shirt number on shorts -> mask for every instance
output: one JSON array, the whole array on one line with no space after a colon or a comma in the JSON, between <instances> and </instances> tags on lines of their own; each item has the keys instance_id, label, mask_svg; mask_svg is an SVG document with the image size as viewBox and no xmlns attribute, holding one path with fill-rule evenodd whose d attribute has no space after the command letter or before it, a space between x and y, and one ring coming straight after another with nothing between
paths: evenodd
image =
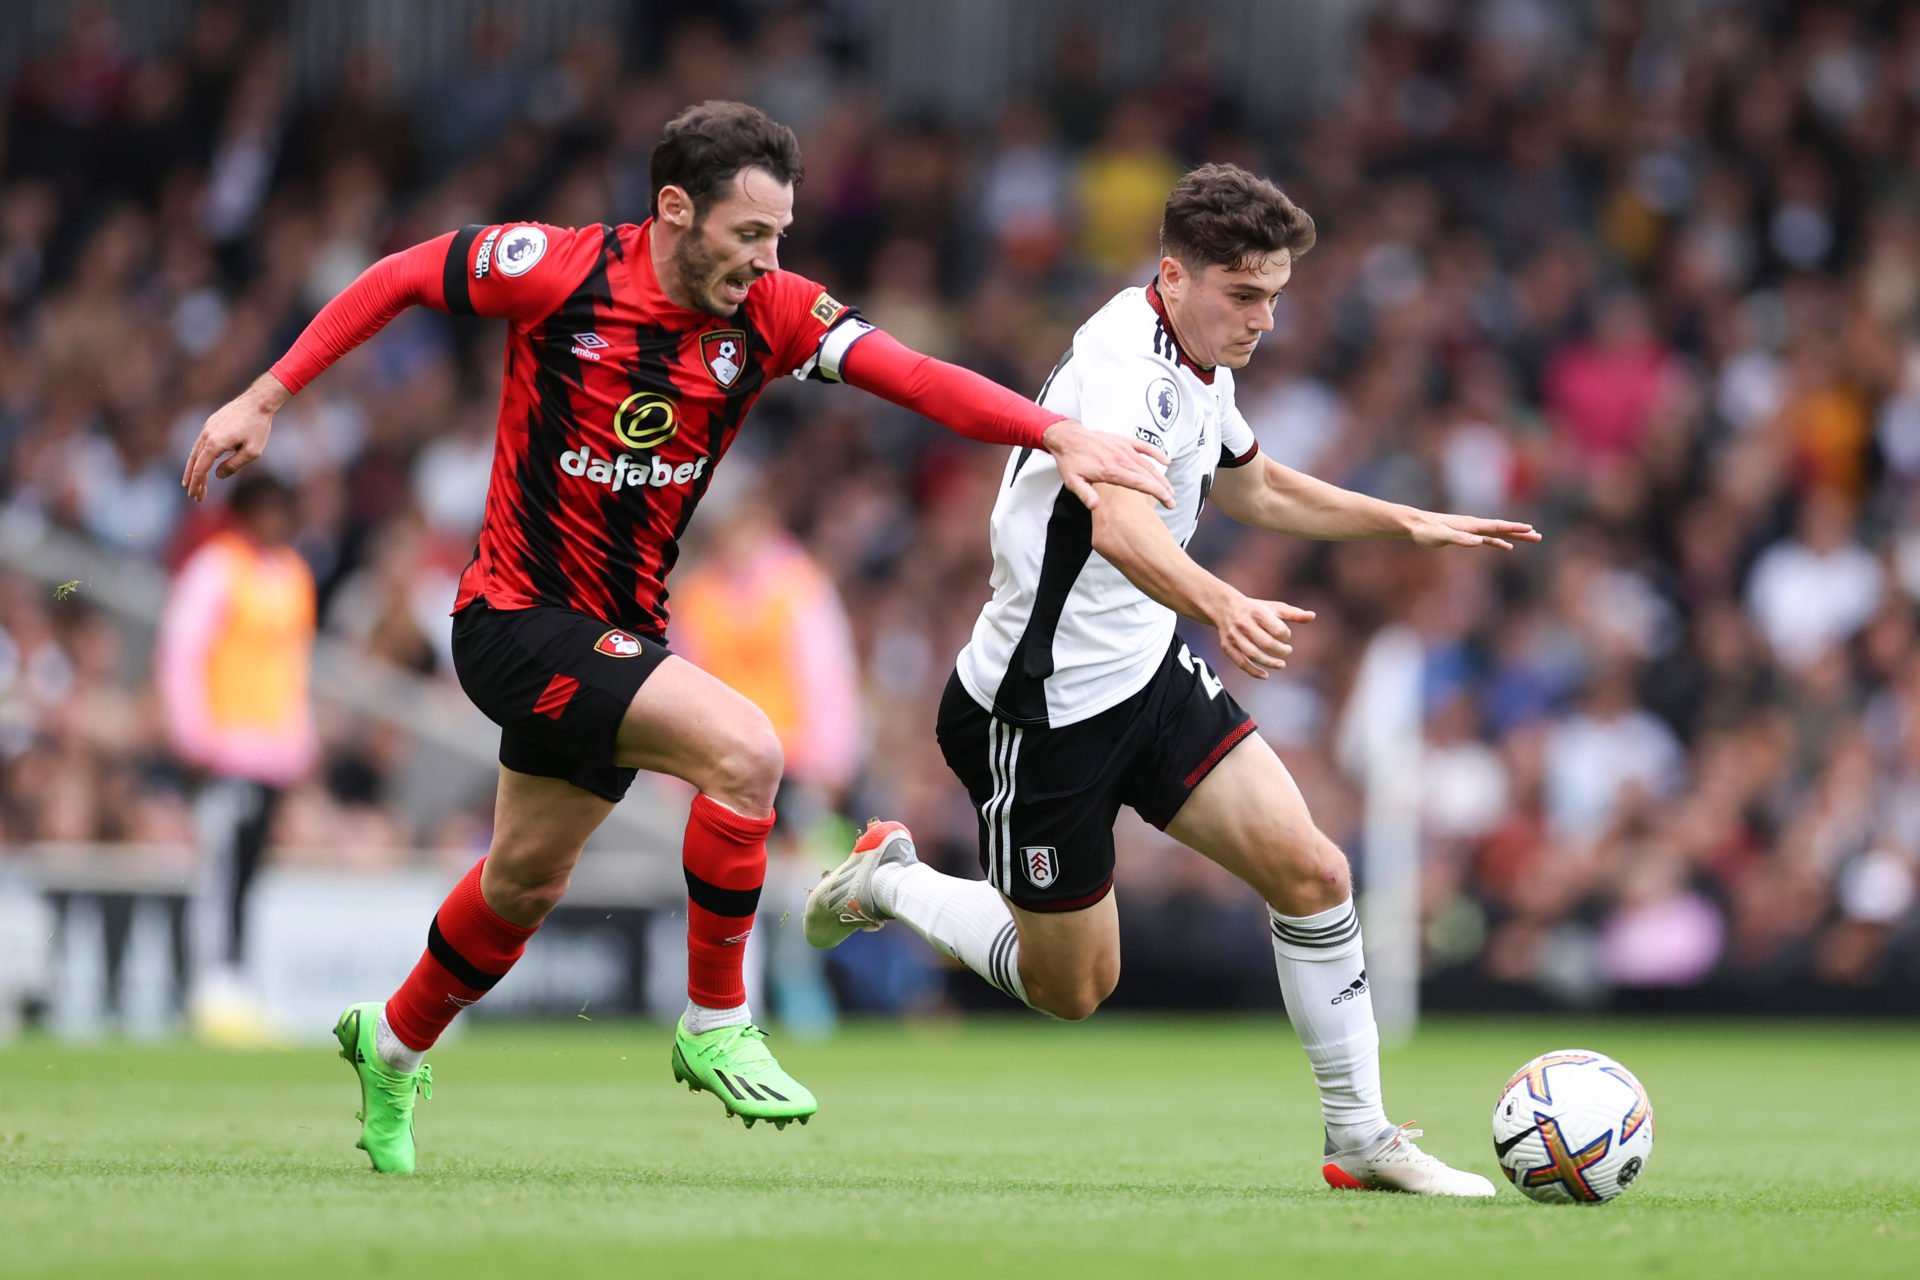
<instances>
[{"instance_id":1,"label":"shirt number on shorts","mask_svg":"<svg viewBox=\"0 0 1920 1280\"><path fill-rule=\"evenodd\" d=\"M1216 698L1223 688L1223 684L1209 668L1204 660L1191 654L1189 647L1183 642L1178 656L1181 666L1190 673L1197 675L1210 700Z\"/></svg>"}]
</instances>

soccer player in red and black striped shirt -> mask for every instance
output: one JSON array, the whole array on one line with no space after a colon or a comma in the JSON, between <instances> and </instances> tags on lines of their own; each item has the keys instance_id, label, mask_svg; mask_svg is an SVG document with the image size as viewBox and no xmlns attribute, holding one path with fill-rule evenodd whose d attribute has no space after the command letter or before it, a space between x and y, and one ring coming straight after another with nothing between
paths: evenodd
<instances>
[{"instance_id":1,"label":"soccer player in red and black striped shirt","mask_svg":"<svg viewBox=\"0 0 1920 1280\"><path fill-rule=\"evenodd\" d=\"M1092 507L1097 483L1117 483L1172 502L1159 450L1061 418L981 377L905 349L809 279L778 269L777 250L803 170L792 131L744 104L711 102L688 109L668 125L653 158L654 215L642 224L569 229L530 223L467 227L382 259L327 305L273 369L208 420L189 457L184 482L192 498L262 455L276 410L321 372L411 304L510 322L494 464L477 554L463 575L453 613L455 669L470 698L502 728L495 829L487 856L458 884L434 918L423 958L390 1000L350 1006L335 1031L363 1083L362 1145L380 1171L413 1169L412 1105L431 1080L421 1057L457 1013L498 983L563 893L583 845L642 768L676 775L697 787L682 852L689 899L689 1006L675 1034L673 1073L747 1120L807 1120L817 1103L772 1057L746 1006L741 963L763 878L782 751L766 716L742 696L666 649L667 583L687 523L752 404L771 379L785 374L854 384L979 440L1051 451L1068 486Z\"/></svg>"}]
</instances>

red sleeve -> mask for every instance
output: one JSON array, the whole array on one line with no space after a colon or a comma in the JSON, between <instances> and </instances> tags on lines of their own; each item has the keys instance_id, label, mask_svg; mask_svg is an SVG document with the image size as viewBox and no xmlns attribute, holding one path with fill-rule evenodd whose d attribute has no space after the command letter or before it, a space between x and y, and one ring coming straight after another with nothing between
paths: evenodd
<instances>
[{"instance_id":1,"label":"red sleeve","mask_svg":"<svg viewBox=\"0 0 1920 1280\"><path fill-rule=\"evenodd\" d=\"M914 411L972 439L1027 448L1040 448L1043 430L1063 417L972 371L914 352L878 329L872 329L859 336L840 359L841 380Z\"/></svg>"},{"instance_id":2,"label":"red sleeve","mask_svg":"<svg viewBox=\"0 0 1920 1280\"><path fill-rule=\"evenodd\" d=\"M876 329L810 278L780 270L755 286L767 290L755 316L782 366L803 378L847 382L927 417L968 438L1038 449L1045 428L1063 417L977 374L913 351Z\"/></svg>"},{"instance_id":3,"label":"red sleeve","mask_svg":"<svg viewBox=\"0 0 1920 1280\"><path fill-rule=\"evenodd\" d=\"M530 321L549 315L582 281L598 261L610 231L599 226L576 230L524 222L491 226L470 225L381 259L326 305L270 372L295 394L345 354L374 335L408 305L422 305L449 312Z\"/></svg>"},{"instance_id":4,"label":"red sleeve","mask_svg":"<svg viewBox=\"0 0 1920 1280\"><path fill-rule=\"evenodd\" d=\"M442 270L455 232L447 234L380 259L324 306L287 352L269 371L292 393L296 393L345 354L371 337L408 305L429 305L443 309Z\"/></svg>"}]
</instances>

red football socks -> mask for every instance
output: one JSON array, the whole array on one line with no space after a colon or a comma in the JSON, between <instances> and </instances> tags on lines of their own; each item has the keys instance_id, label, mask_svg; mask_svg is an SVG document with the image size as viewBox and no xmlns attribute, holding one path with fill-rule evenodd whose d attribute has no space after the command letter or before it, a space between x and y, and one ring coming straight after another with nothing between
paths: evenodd
<instances>
[{"instance_id":1,"label":"red football socks","mask_svg":"<svg viewBox=\"0 0 1920 1280\"><path fill-rule=\"evenodd\" d=\"M386 1002L385 1013L389 1027L402 1043L418 1051L428 1050L458 1013L484 996L519 959L535 929L512 924L496 914L485 902L480 888L484 858L457 885L440 908L430 928L426 950L401 988Z\"/></svg>"},{"instance_id":2,"label":"red football socks","mask_svg":"<svg viewBox=\"0 0 1920 1280\"><path fill-rule=\"evenodd\" d=\"M714 1009L733 1009L746 1002L743 966L746 940L751 931L766 868L766 839L774 824L774 817L747 818L699 793L693 803L684 839L683 866L688 892L689 999L695 1004Z\"/></svg>"}]
</instances>

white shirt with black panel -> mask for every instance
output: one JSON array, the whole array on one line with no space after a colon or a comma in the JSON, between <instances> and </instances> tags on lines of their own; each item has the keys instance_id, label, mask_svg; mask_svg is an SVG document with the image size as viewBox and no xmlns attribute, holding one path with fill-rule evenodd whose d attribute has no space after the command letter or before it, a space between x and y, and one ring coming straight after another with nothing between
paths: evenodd
<instances>
[{"instance_id":1,"label":"white shirt with black panel","mask_svg":"<svg viewBox=\"0 0 1920 1280\"><path fill-rule=\"evenodd\" d=\"M1049 454L1019 449L1009 460L991 519L993 597L983 609L955 667L958 680L979 705L1014 725L1056 727L1074 724L1114 706L1143 689L1159 669L1172 640L1177 615L1144 593L1092 548L1092 513L1065 487ZM1194 532L1217 468L1250 463L1258 450L1252 430L1235 406L1232 371L1222 368L1202 369L1180 350L1155 285L1121 291L1082 326L1041 392L1039 403L1097 430L1138 438L1166 452L1175 506L1154 508L1176 542L1185 547Z\"/></svg>"}]
</instances>

